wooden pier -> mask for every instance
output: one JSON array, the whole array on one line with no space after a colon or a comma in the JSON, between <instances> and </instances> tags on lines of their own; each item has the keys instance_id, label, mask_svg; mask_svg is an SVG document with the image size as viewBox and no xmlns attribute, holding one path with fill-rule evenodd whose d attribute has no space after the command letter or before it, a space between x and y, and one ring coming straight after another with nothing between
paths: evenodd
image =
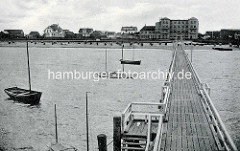
<instances>
[{"instance_id":1,"label":"wooden pier","mask_svg":"<svg viewBox=\"0 0 240 151\"><path fill-rule=\"evenodd\" d=\"M136 151L140 150L151 151L226 151L237 151L236 147L228 133L215 107L214 106L210 97L210 89L207 84L201 82L181 44L179 44L174 46L173 54L168 76L162 89L162 97L159 103L141 103L137 102L129 104L129 105L123 113L121 119L121 151ZM191 78L188 80L185 76L183 79L178 77L178 73L183 71L191 73ZM173 77L169 76L173 73Z\"/></svg>"}]
</instances>

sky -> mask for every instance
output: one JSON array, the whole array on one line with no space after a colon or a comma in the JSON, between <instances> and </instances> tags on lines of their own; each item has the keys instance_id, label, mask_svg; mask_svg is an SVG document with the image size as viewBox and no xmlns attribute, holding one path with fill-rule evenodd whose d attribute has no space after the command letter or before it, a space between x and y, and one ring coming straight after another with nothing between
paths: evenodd
<instances>
[{"instance_id":1,"label":"sky","mask_svg":"<svg viewBox=\"0 0 240 151\"><path fill-rule=\"evenodd\" d=\"M0 30L9 29L23 29L24 33L27 34L31 31L38 31L42 34L46 27L52 24L58 24L61 28L70 30L77 33L80 28L87 27L95 29L93 30L114 31L119 32L122 26L137 26L139 31L144 25L154 25L160 18L167 17L171 19L188 19L192 17L198 18L199 22L199 32L204 33L207 31L232 28L236 29L240 29L240 17L238 17L240 13L240 0L163 0L0 0Z\"/></svg>"}]
</instances>

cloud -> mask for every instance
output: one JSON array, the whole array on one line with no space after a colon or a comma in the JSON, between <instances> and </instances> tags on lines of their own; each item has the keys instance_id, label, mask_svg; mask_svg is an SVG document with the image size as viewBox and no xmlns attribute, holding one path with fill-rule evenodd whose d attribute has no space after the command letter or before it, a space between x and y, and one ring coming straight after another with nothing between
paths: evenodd
<instances>
[{"instance_id":1,"label":"cloud","mask_svg":"<svg viewBox=\"0 0 240 151\"><path fill-rule=\"evenodd\" d=\"M82 27L91 27L97 30L103 30L120 31L121 27L128 25L137 26L140 30L145 24L149 25L153 25L162 17L167 17L171 19L187 19L194 16L198 18L200 23L200 32L204 32L207 30L219 30L222 28L239 28L240 19L238 15L240 11L238 8L240 2L235 0L222 1L216 0L140 0L63 0L50 0L52 1L44 0L0 0L0 7L1 11L0 16L0 30L12 28L21 28L27 33L33 30L37 30L42 33L46 27L54 23L58 23L62 28L66 29L66 28L76 32Z\"/></svg>"}]
</instances>

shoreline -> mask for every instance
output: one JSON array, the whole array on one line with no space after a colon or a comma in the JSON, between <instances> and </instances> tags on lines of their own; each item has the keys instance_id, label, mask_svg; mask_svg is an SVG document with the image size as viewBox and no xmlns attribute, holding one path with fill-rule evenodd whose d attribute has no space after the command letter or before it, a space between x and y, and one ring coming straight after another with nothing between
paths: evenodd
<instances>
[{"instance_id":1,"label":"shoreline","mask_svg":"<svg viewBox=\"0 0 240 151\"><path fill-rule=\"evenodd\" d=\"M30 49L31 47L38 48L104 48L117 49L121 49L122 47L121 45L111 42L99 42L97 45L97 42L90 43L78 42L70 42L72 43L64 42L53 43L51 42L36 42L38 43L29 42L28 45ZM172 44L171 43L167 45L163 44L160 45L155 43L156 44L144 43L142 47L140 44L136 43L134 43L130 45L130 43L124 43L124 49L168 49L172 48ZM10 44L7 42L0 42L0 47L14 47L25 48L26 46L26 42L15 42Z\"/></svg>"},{"instance_id":2,"label":"shoreline","mask_svg":"<svg viewBox=\"0 0 240 151\"><path fill-rule=\"evenodd\" d=\"M30 48L88 48L111 49L121 49L122 47L121 45L114 42L94 42L90 43L78 42L73 42L67 43L69 42L59 42L55 43L49 42L28 42L29 49ZM160 43L143 43L143 45L142 45L139 43L124 43L124 49L159 49L172 50L173 46L173 44L172 43L168 43L166 46L164 43L158 44ZM26 48L26 42L18 42L10 43L10 44L7 42L0 42L0 48L3 47L9 47L22 48ZM194 47L193 45L193 50L213 50L214 45L206 45L202 46L196 45ZM239 51L240 49L238 48L233 47L229 47L229 45L222 45L222 47L227 48L232 48L234 52L235 51ZM185 45L184 48L188 50L190 50L192 46L190 45Z\"/></svg>"}]
</instances>

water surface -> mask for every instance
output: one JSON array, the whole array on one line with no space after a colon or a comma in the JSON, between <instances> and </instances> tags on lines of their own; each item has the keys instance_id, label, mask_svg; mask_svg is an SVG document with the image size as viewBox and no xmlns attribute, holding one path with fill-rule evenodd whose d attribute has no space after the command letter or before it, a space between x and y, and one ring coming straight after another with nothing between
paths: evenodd
<instances>
[{"instance_id":1,"label":"water surface","mask_svg":"<svg viewBox=\"0 0 240 151\"><path fill-rule=\"evenodd\" d=\"M108 138L108 142L112 142L112 120L113 116L120 116L121 113L130 102L139 101L145 101L158 102L161 94L161 88L164 80L140 80L124 79L120 80L116 79L101 80L97 83L92 80L48 80L48 70L55 71L72 71L76 70L84 72L93 71L105 71L105 49L73 48L30 48L30 57L32 84L32 89L43 92L40 105L36 107L30 107L26 105L8 100L8 96L3 91L6 87L17 86L24 88L28 87L26 48L8 48L0 47L0 117L1 139L0 146L10 150L19 150L23 149L36 150L46 150L49 145L55 141L53 104L57 104L59 141L60 143L74 146L80 150L86 150L85 103L85 93L90 91L89 98L89 108L90 150L97 150L97 134L106 134ZM146 71L167 70L169 66L171 58L171 51L165 50L142 49L133 51L130 49L125 51L125 59L131 59L133 58L142 60L142 66L132 66L126 65L124 70L139 71ZM108 49L108 71L116 71L122 68L119 62L121 55L121 49ZM111 150L111 144L108 149Z\"/></svg>"}]
</instances>

